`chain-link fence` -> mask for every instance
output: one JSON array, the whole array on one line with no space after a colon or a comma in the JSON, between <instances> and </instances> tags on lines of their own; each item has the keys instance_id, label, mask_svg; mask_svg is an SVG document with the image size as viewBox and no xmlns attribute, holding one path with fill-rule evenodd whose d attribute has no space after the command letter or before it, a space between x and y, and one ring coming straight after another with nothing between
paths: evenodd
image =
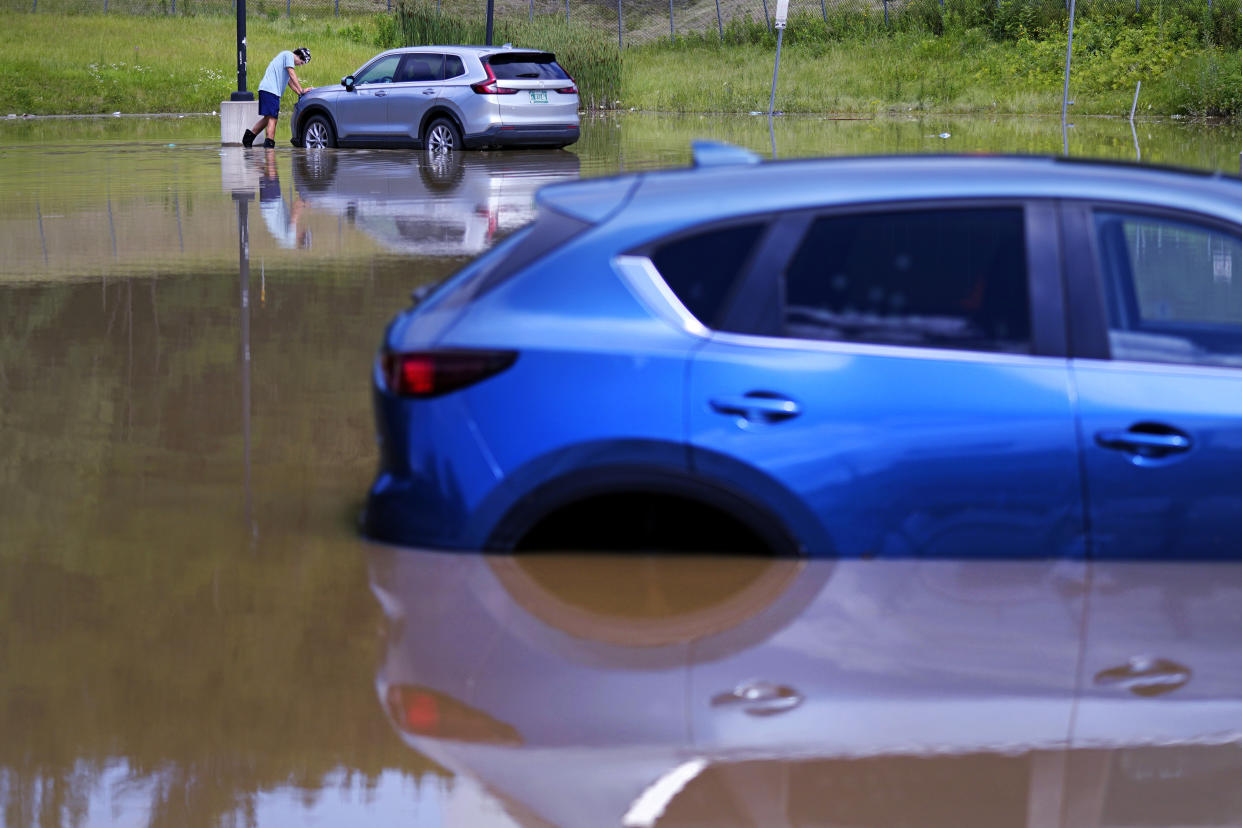
<instances>
[{"instance_id":1,"label":"chain-link fence","mask_svg":"<svg viewBox=\"0 0 1242 828\"><path fill-rule=\"evenodd\" d=\"M236 0L0 0L0 10L40 14L88 14L109 13L147 15L231 15L235 13ZM314 17L385 13L395 11L397 0L246 0L248 15L291 17L295 16Z\"/></svg>"}]
</instances>

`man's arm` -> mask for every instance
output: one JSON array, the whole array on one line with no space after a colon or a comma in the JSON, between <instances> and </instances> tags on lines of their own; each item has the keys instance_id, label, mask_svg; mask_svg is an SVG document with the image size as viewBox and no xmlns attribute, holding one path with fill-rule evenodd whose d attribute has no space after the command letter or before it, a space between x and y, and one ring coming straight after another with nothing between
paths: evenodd
<instances>
[{"instance_id":1,"label":"man's arm","mask_svg":"<svg viewBox=\"0 0 1242 828\"><path fill-rule=\"evenodd\" d=\"M285 67L290 79L290 83L296 94L301 95L313 88L313 86L303 86L299 80L293 67Z\"/></svg>"}]
</instances>

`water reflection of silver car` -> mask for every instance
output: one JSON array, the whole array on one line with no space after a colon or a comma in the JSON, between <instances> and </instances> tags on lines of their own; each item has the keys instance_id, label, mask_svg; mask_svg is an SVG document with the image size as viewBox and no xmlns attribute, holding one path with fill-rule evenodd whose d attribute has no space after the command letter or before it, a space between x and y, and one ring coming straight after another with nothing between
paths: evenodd
<instances>
[{"instance_id":1,"label":"water reflection of silver car","mask_svg":"<svg viewBox=\"0 0 1242 828\"><path fill-rule=\"evenodd\" d=\"M513 48L507 44L503 47L423 46L385 51L337 85L319 86L300 97L292 116L292 144L314 148L341 146L380 147L424 147L435 150L493 147L565 147L579 139L578 92L575 82L549 52Z\"/></svg>"},{"instance_id":2,"label":"water reflection of silver car","mask_svg":"<svg viewBox=\"0 0 1242 828\"><path fill-rule=\"evenodd\" d=\"M343 216L391 251L426 256L472 256L490 247L496 239L529 222L534 216L534 192L547 183L577 179L581 166L576 154L564 151L461 154L382 153L359 150L330 153L311 152L294 155L294 187L311 209Z\"/></svg>"},{"instance_id":3,"label":"water reflection of silver car","mask_svg":"<svg viewBox=\"0 0 1242 828\"><path fill-rule=\"evenodd\" d=\"M388 619L387 649L375 682L381 703L406 743L450 769L481 782L519 823L538 825L840 825L1001 826L1235 825L1242 819L1236 781L1242 773L1242 643L1235 634L1242 598L1242 567L1067 562L857 561L463 555L378 548L371 553L371 585Z\"/></svg>"}]
</instances>

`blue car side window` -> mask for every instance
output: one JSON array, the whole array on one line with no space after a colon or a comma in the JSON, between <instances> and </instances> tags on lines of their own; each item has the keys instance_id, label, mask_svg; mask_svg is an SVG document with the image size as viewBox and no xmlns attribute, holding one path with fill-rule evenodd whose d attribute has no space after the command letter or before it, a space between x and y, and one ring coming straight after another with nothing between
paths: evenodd
<instances>
[{"instance_id":1,"label":"blue car side window","mask_svg":"<svg viewBox=\"0 0 1242 828\"><path fill-rule=\"evenodd\" d=\"M1234 261L1242 263L1242 237L1215 228L1166 218L1103 211L1095 213L1096 244L1108 307L1110 348L1113 359L1242 367L1242 285L1234 287Z\"/></svg>"},{"instance_id":2,"label":"blue car side window","mask_svg":"<svg viewBox=\"0 0 1242 828\"><path fill-rule=\"evenodd\" d=\"M1023 209L1017 205L982 208L932 209L825 216L815 220L784 273L784 335L798 338L1014 353L1031 352L1030 319Z\"/></svg>"}]
</instances>

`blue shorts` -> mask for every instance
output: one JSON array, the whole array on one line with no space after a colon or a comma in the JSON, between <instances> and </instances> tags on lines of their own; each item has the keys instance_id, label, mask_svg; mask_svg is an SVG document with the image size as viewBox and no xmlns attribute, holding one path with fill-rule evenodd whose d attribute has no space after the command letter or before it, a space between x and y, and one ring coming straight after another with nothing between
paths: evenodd
<instances>
[{"instance_id":1,"label":"blue shorts","mask_svg":"<svg viewBox=\"0 0 1242 828\"><path fill-rule=\"evenodd\" d=\"M272 93L266 91L260 90L258 94L259 116L269 116L275 118L279 117L280 98Z\"/></svg>"}]
</instances>

